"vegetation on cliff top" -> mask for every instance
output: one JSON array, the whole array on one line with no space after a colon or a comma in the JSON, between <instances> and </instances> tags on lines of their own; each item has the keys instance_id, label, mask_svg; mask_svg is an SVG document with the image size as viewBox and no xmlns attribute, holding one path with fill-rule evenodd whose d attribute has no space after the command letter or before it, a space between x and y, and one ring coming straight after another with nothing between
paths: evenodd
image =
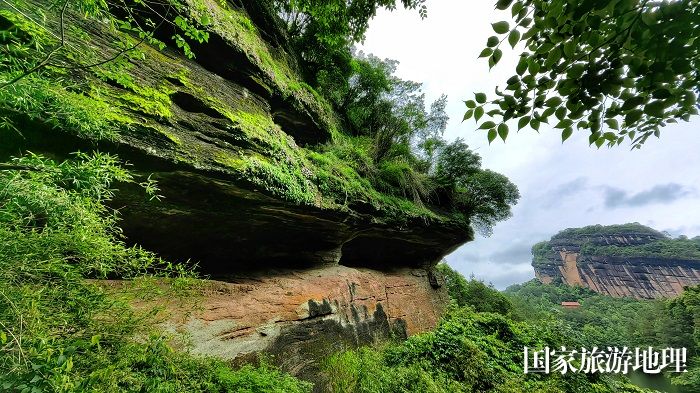
<instances>
[{"instance_id":1,"label":"vegetation on cliff top","mask_svg":"<svg viewBox=\"0 0 700 393\"><path fill-rule=\"evenodd\" d=\"M207 1L169 1L174 12L166 18L154 2L127 2L110 7L100 3L58 1L20 12L10 9L1 11L3 60L0 78L5 81L0 92L0 131L17 137L18 145L12 150L22 149L22 135L30 118L33 129L46 125L91 140L120 140L127 136L145 141L166 139L172 150L147 143L146 149L201 167L212 166L232 173L236 179L291 202L343 210L358 203L372 206L379 219L399 226L416 218L452 222L465 228L470 225L487 234L495 223L510 216L510 208L520 198L516 187L503 176L480 168L480 158L460 141L449 144L441 138L446 124L445 97L433 102L428 111L420 83L402 80L393 75L397 63L362 55L351 57L351 44L361 37L377 7L392 7L393 2L320 4L299 2L276 2L278 11L287 16L296 15L294 24L286 26L302 59L301 74L297 72L294 55L267 43L244 9L225 3ZM262 73L257 82L294 103L310 109L333 139L319 146L297 146L254 99L240 98L238 102L214 96L212 87L194 79L187 62L160 54L156 49L173 48L194 59L212 35L219 35L231 45L230 50L240 50ZM173 94L194 95L210 112L231 121L231 126L241 130L252 151L202 146L201 140L168 124L192 122L172 115ZM348 53L345 66L332 61L317 70L305 51L312 42L332 45L321 50ZM109 36L95 39L80 24L102 18L110 21L110 25L100 25ZM345 70L336 84L323 83L321 74L330 72L328 67ZM403 2L407 8L422 8L422 2ZM35 23L45 11L45 22ZM141 70L162 70L160 74ZM313 26L325 26L322 32Z\"/></svg>"},{"instance_id":2,"label":"vegetation on cliff top","mask_svg":"<svg viewBox=\"0 0 700 393\"><path fill-rule=\"evenodd\" d=\"M662 233L651 228L635 222L636 223L631 223L605 226L601 225L592 225L579 228L568 228L561 231L552 237L552 239L561 239L572 238L580 236L600 236L631 235L646 235L656 237L666 237Z\"/></svg>"},{"instance_id":3,"label":"vegetation on cliff top","mask_svg":"<svg viewBox=\"0 0 700 393\"><path fill-rule=\"evenodd\" d=\"M671 238L667 235L638 223L628 223L628 224L604 226L596 225L579 228L569 228L559 232L548 241L540 242L532 246L533 266L541 266L550 263L550 258L555 257L552 242L569 244L580 248L581 257L614 257L637 258L670 259L700 260L700 243L696 238L692 239L682 236L678 238ZM641 244L628 244L624 241L617 242L616 238L625 237L637 238L641 236ZM609 241L599 241L598 238L610 237Z\"/></svg>"}]
</instances>

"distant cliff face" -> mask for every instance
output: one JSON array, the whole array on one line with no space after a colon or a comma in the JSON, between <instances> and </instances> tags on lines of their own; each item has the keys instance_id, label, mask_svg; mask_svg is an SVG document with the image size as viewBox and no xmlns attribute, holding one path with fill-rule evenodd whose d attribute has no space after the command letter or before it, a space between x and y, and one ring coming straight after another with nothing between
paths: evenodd
<instances>
[{"instance_id":1,"label":"distant cliff face","mask_svg":"<svg viewBox=\"0 0 700 393\"><path fill-rule=\"evenodd\" d=\"M616 297L653 298L672 297L680 294L685 286L700 285L700 243L696 240L672 239L650 228L637 224L627 224L605 227L601 226L567 229L552 237L550 241L538 243L533 248L533 265L536 276L540 281L546 284L559 280L569 285L578 285L587 287L597 292Z\"/></svg>"}]
</instances>

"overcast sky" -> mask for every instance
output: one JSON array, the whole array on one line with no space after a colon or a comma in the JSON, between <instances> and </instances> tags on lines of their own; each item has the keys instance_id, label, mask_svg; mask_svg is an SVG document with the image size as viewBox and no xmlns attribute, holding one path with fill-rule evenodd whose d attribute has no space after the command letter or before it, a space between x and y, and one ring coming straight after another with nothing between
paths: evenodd
<instances>
[{"instance_id":1,"label":"overcast sky","mask_svg":"<svg viewBox=\"0 0 700 393\"><path fill-rule=\"evenodd\" d=\"M429 103L444 93L448 95L448 113L451 119L445 135L450 140L460 137L482 156L485 167L505 174L518 186L522 196L510 219L497 225L491 238L480 237L466 244L447 257L448 263L466 276L471 274L502 289L512 284L526 281L534 277L531 261L530 247L538 241L546 240L561 229L596 224L613 224L637 222L674 234L700 235L700 148L699 117L688 123L672 125L662 130L661 139L650 139L641 150L630 151L626 144L614 149L588 147L586 131L578 132L562 145L558 131L542 128L539 134L531 130L512 133L505 144L500 139L489 146L483 131L475 131L474 122L460 123L464 112L464 100L473 98L473 92L483 91L492 94L495 86L503 83L513 72L519 50L506 50L502 62L489 72L486 62L476 58L492 33L490 22L507 19L509 15L493 10L494 1L428 0L428 19L422 20L413 11L380 12L372 22L361 51L400 61L397 73L401 78L422 82Z\"/></svg>"}]
</instances>

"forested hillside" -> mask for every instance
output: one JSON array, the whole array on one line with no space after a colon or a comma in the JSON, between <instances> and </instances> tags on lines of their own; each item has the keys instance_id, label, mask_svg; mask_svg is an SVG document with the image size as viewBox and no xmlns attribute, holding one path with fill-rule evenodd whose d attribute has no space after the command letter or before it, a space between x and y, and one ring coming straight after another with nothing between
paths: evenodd
<instances>
[{"instance_id":1,"label":"forested hillside","mask_svg":"<svg viewBox=\"0 0 700 393\"><path fill-rule=\"evenodd\" d=\"M650 298L673 297L682 293L685 286L694 286L700 283L700 239L696 238L690 239L684 236L674 238L653 229L637 223L607 226L597 225L562 230L547 241L539 242L532 247L532 265L539 280L546 284L556 281L572 285L583 286L600 293L618 297Z\"/></svg>"},{"instance_id":2,"label":"forested hillside","mask_svg":"<svg viewBox=\"0 0 700 393\"><path fill-rule=\"evenodd\" d=\"M513 303L513 318L537 324L543 322L557 320L568 330L567 335L579 345L586 347L626 346L630 348L644 348L650 346L661 348L688 348L688 373L667 375L682 392L694 392L700 389L700 341L697 334L697 329L700 323L700 287L687 288L681 296L666 300L637 300L629 298L615 298L599 294L586 288L557 284L546 285L534 280L525 283L511 286L504 293ZM565 301L578 301L581 305L579 309L564 309L559 305Z\"/></svg>"}]
</instances>

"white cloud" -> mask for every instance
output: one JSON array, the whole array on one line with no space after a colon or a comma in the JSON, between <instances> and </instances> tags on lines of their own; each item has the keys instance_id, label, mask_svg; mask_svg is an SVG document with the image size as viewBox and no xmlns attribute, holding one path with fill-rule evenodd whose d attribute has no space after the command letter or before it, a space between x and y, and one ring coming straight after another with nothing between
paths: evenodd
<instances>
[{"instance_id":1,"label":"white cloud","mask_svg":"<svg viewBox=\"0 0 700 393\"><path fill-rule=\"evenodd\" d=\"M490 22L509 19L509 14L495 11L491 1L469 2L461 0L428 0L428 19L421 21L415 11L398 10L393 12L381 11L371 23L366 39L360 49L381 57L399 60L398 75L403 78L423 82L428 101L435 99L445 92L449 97L447 109L451 119L445 136L450 139L461 137L483 157L484 166L507 175L519 188L523 196L511 219L496 226L493 236L487 239L479 238L455 251L446 260L463 274L472 274L501 288L531 278L530 255L525 246L546 239L563 228L595 224L611 224L637 221L658 228L684 228L689 236L700 235L700 211L696 198L677 198L669 203L650 206L627 206L623 209L604 209L604 195L599 188L589 184L604 185L625 191L630 195L636 195L658 185L677 184L685 189L700 189L700 134L697 129L700 122L697 117L690 123L672 125L664 129L660 140L649 140L642 150L631 151L623 146L613 150L589 148L586 134L580 131L564 144L560 142L558 131L545 129L539 135L533 131L514 132L505 144L497 141L489 147L483 132L476 132L473 121L461 124L464 108L463 100L471 98L473 92L482 91L489 93L512 74L519 50L506 50L501 63L489 72L486 61L476 58L492 32ZM580 189L556 193L585 178L587 182L578 184ZM503 260L504 250L515 250L520 251L507 254L510 261Z\"/></svg>"}]
</instances>

